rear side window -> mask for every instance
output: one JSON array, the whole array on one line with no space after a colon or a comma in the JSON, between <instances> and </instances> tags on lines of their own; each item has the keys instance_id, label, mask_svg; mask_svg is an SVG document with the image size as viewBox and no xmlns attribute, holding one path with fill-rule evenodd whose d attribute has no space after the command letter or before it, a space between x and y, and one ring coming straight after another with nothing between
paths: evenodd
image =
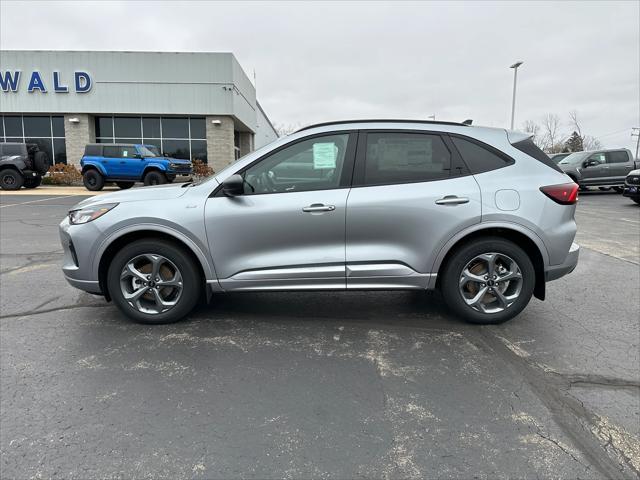
<instances>
[{"instance_id":1,"label":"rear side window","mask_svg":"<svg viewBox=\"0 0 640 480\"><path fill-rule=\"evenodd\" d=\"M85 155L88 156L100 156L101 154L101 146L97 145L87 145L85 148Z\"/></svg>"},{"instance_id":2,"label":"rear side window","mask_svg":"<svg viewBox=\"0 0 640 480\"><path fill-rule=\"evenodd\" d=\"M607 153L608 159L607 163L626 163L629 161L629 157L626 151L613 151Z\"/></svg>"},{"instance_id":3,"label":"rear side window","mask_svg":"<svg viewBox=\"0 0 640 480\"><path fill-rule=\"evenodd\" d=\"M115 146L104 146L103 149L103 153L105 157L116 158L120 158L120 153L121 147Z\"/></svg>"},{"instance_id":4,"label":"rear side window","mask_svg":"<svg viewBox=\"0 0 640 480\"><path fill-rule=\"evenodd\" d=\"M451 136L452 141L462 157L465 163L473 174L481 173L505 167L511 164L512 160L476 142L455 136Z\"/></svg>"},{"instance_id":5,"label":"rear side window","mask_svg":"<svg viewBox=\"0 0 640 480\"><path fill-rule=\"evenodd\" d=\"M421 182L446 178L450 177L451 163L451 155L440 136L436 135L416 133L367 133L366 154L364 177L364 185L372 185Z\"/></svg>"},{"instance_id":6,"label":"rear side window","mask_svg":"<svg viewBox=\"0 0 640 480\"><path fill-rule=\"evenodd\" d=\"M563 173L562 169L546 154L539 148L535 145L531 138L529 138L522 141L512 144L515 148L559 172Z\"/></svg>"}]
</instances>

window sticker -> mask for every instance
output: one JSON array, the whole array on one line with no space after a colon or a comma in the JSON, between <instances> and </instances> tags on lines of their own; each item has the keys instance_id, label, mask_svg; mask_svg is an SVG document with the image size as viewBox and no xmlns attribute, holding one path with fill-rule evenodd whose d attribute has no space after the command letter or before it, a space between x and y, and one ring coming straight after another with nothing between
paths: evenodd
<instances>
[{"instance_id":1,"label":"window sticker","mask_svg":"<svg viewBox=\"0 0 640 480\"><path fill-rule=\"evenodd\" d=\"M335 169L336 167L337 148L334 142L329 142L325 143L313 143L313 166L314 170L325 169Z\"/></svg>"}]
</instances>

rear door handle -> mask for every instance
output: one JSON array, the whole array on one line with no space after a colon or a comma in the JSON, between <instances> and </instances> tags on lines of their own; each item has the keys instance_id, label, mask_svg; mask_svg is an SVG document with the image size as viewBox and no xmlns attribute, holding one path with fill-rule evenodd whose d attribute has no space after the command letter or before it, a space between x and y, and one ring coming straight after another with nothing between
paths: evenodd
<instances>
[{"instance_id":1,"label":"rear door handle","mask_svg":"<svg viewBox=\"0 0 640 480\"><path fill-rule=\"evenodd\" d=\"M316 204L312 204L312 205L302 208L303 213L304 212L310 213L321 212L327 212L334 211L336 207L333 205Z\"/></svg>"},{"instance_id":2,"label":"rear door handle","mask_svg":"<svg viewBox=\"0 0 640 480\"><path fill-rule=\"evenodd\" d=\"M453 205L464 204L469 203L469 198L465 197L460 197L453 195L448 195L434 202L438 205Z\"/></svg>"}]
</instances>

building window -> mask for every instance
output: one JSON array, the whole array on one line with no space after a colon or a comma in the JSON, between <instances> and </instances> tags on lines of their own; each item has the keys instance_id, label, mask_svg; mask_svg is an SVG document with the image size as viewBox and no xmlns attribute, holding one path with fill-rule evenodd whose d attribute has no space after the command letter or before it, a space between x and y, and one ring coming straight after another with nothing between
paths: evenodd
<instances>
[{"instance_id":1,"label":"building window","mask_svg":"<svg viewBox=\"0 0 640 480\"><path fill-rule=\"evenodd\" d=\"M5 142L32 143L37 144L41 150L47 153L54 163L67 163L64 127L64 120L63 116L40 115L2 115L0 118L0 141Z\"/></svg>"},{"instance_id":2,"label":"building window","mask_svg":"<svg viewBox=\"0 0 640 480\"><path fill-rule=\"evenodd\" d=\"M207 163L206 134L205 119L201 117L167 117L95 116L96 139L97 143L139 143L157 146L165 155L182 159L199 160Z\"/></svg>"}]
</instances>

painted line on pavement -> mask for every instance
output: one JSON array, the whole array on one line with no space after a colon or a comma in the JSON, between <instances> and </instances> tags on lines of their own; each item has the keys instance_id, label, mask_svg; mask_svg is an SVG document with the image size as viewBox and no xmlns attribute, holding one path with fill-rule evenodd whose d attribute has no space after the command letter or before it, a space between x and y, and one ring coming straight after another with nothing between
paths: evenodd
<instances>
[{"instance_id":1,"label":"painted line on pavement","mask_svg":"<svg viewBox=\"0 0 640 480\"><path fill-rule=\"evenodd\" d=\"M77 195L67 195L63 196L54 196L42 199L29 201L18 203L4 205L0 205L0 209L3 208L28 204L47 201L51 200L58 199L66 198L75 196Z\"/></svg>"}]
</instances>

